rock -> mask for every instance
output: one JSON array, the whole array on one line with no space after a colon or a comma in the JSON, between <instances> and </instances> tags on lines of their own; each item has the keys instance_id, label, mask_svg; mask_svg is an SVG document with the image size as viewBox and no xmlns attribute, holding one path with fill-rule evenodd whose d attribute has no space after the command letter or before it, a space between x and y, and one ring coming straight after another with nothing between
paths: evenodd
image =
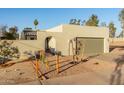
<instances>
[{"instance_id":1,"label":"rock","mask_svg":"<svg viewBox=\"0 0 124 93\"><path fill-rule=\"evenodd\" d=\"M90 59L87 58L85 59L81 59L81 62L86 62Z\"/></svg>"},{"instance_id":2,"label":"rock","mask_svg":"<svg viewBox=\"0 0 124 93\"><path fill-rule=\"evenodd\" d=\"M20 69L15 69L15 71L20 71Z\"/></svg>"},{"instance_id":3,"label":"rock","mask_svg":"<svg viewBox=\"0 0 124 93\"><path fill-rule=\"evenodd\" d=\"M97 62L93 64L97 65L100 63Z\"/></svg>"},{"instance_id":4,"label":"rock","mask_svg":"<svg viewBox=\"0 0 124 93\"><path fill-rule=\"evenodd\" d=\"M6 70L3 72L10 72L12 70Z\"/></svg>"},{"instance_id":5,"label":"rock","mask_svg":"<svg viewBox=\"0 0 124 93\"><path fill-rule=\"evenodd\" d=\"M19 75L25 74L24 73L24 72L20 72Z\"/></svg>"}]
</instances>

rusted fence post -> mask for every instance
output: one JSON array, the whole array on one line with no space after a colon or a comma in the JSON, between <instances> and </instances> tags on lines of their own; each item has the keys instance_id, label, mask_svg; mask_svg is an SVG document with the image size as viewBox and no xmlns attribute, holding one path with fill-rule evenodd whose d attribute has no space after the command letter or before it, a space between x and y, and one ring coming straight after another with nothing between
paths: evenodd
<instances>
[{"instance_id":1,"label":"rusted fence post","mask_svg":"<svg viewBox=\"0 0 124 93\"><path fill-rule=\"evenodd\" d=\"M56 70L58 74L59 72L59 55L57 53L56 58Z\"/></svg>"},{"instance_id":2,"label":"rusted fence post","mask_svg":"<svg viewBox=\"0 0 124 93\"><path fill-rule=\"evenodd\" d=\"M49 65L46 54L45 52L41 50L40 57L41 55L41 60L45 65L46 68L49 69Z\"/></svg>"},{"instance_id":3,"label":"rusted fence post","mask_svg":"<svg viewBox=\"0 0 124 93\"><path fill-rule=\"evenodd\" d=\"M35 63L36 69L36 75L38 76L39 64L38 60L36 58L36 63L35 61L36 65Z\"/></svg>"},{"instance_id":4,"label":"rusted fence post","mask_svg":"<svg viewBox=\"0 0 124 93\"><path fill-rule=\"evenodd\" d=\"M56 54L56 69L57 75L59 72L59 65L61 52L59 50Z\"/></svg>"},{"instance_id":5,"label":"rusted fence post","mask_svg":"<svg viewBox=\"0 0 124 93\"><path fill-rule=\"evenodd\" d=\"M47 69L49 69L49 63L46 57L46 61L45 64Z\"/></svg>"},{"instance_id":6,"label":"rusted fence post","mask_svg":"<svg viewBox=\"0 0 124 93\"><path fill-rule=\"evenodd\" d=\"M39 69L40 69L39 65L40 55L40 51L37 51L35 54L35 66L37 78L38 76L39 78L38 73Z\"/></svg>"}]
</instances>

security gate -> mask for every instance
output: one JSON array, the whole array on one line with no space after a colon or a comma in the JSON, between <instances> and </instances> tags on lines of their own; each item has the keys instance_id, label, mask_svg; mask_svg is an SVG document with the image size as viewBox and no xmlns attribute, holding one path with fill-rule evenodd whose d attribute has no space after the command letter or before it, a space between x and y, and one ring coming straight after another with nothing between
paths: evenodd
<instances>
[{"instance_id":1,"label":"security gate","mask_svg":"<svg viewBox=\"0 0 124 93\"><path fill-rule=\"evenodd\" d=\"M76 40L76 53L79 54L84 54L91 55L96 54L100 54L104 52L104 38L98 38L84 37L77 37Z\"/></svg>"}]
</instances>

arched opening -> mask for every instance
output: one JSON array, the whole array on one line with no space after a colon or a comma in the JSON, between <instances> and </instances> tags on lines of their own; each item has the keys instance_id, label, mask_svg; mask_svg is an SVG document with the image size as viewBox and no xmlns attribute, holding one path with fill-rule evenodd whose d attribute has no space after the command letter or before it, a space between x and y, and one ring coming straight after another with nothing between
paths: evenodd
<instances>
[{"instance_id":1,"label":"arched opening","mask_svg":"<svg viewBox=\"0 0 124 93\"><path fill-rule=\"evenodd\" d=\"M73 39L69 40L69 55L74 55L76 53L75 48L75 41L76 40Z\"/></svg>"},{"instance_id":2,"label":"arched opening","mask_svg":"<svg viewBox=\"0 0 124 93\"><path fill-rule=\"evenodd\" d=\"M45 52L53 54L55 54L56 50L56 41L54 37L50 36L48 37L46 37L45 42Z\"/></svg>"}]
</instances>

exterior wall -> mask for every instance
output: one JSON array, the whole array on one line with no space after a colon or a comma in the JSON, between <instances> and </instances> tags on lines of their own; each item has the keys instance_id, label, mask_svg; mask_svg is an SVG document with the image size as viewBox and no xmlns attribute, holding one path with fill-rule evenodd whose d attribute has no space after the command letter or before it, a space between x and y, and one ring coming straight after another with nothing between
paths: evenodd
<instances>
[{"instance_id":1,"label":"exterior wall","mask_svg":"<svg viewBox=\"0 0 124 93\"><path fill-rule=\"evenodd\" d=\"M62 27L64 26L61 25L59 26L57 26L50 29L47 29L46 32L62 32Z\"/></svg>"},{"instance_id":2,"label":"exterior wall","mask_svg":"<svg viewBox=\"0 0 124 93\"><path fill-rule=\"evenodd\" d=\"M56 49L56 40L53 36L48 43L49 47Z\"/></svg>"},{"instance_id":3,"label":"exterior wall","mask_svg":"<svg viewBox=\"0 0 124 93\"><path fill-rule=\"evenodd\" d=\"M54 37L56 41L56 51L62 51L60 49L64 47L65 44L63 42L65 42L65 39L63 40L62 35L63 33L60 32L45 32L45 31L38 31L38 33L37 33L37 39L38 41L41 41L41 47L44 49L45 49L45 39L50 36ZM62 42L62 41L64 41ZM61 43L61 44L60 43ZM64 44L64 45L63 44ZM61 47L62 46L62 47Z\"/></svg>"},{"instance_id":4,"label":"exterior wall","mask_svg":"<svg viewBox=\"0 0 124 93\"><path fill-rule=\"evenodd\" d=\"M37 32L35 31L23 31L21 34L21 39L24 40L32 40L32 37L34 41L35 40L37 39Z\"/></svg>"},{"instance_id":5,"label":"exterior wall","mask_svg":"<svg viewBox=\"0 0 124 93\"><path fill-rule=\"evenodd\" d=\"M5 38L5 32L0 30L0 39L3 38Z\"/></svg>"},{"instance_id":6,"label":"exterior wall","mask_svg":"<svg viewBox=\"0 0 124 93\"><path fill-rule=\"evenodd\" d=\"M0 31L0 37L3 37L3 33L4 32Z\"/></svg>"},{"instance_id":7,"label":"exterior wall","mask_svg":"<svg viewBox=\"0 0 124 93\"><path fill-rule=\"evenodd\" d=\"M109 38L109 41L110 43L115 42L124 42L124 38Z\"/></svg>"},{"instance_id":8,"label":"exterior wall","mask_svg":"<svg viewBox=\"0 0 124 93\"><path fill-rule=\"evenodd\" d=\"M64 38L64 39L68 39L65 41L72 39L70 38L79 37L91 37L104 38L104 53L108 53L109 51L109 29L104 27L98 27L84 26L70 25L63 25L63 30L64 36L63 34ZM66 50L67 52L67 49Z\"/></svg>"},{"instance_id":9,"label":"exterior wall","mask_svg":"<svg viewBox=\"0 0 124 93\"><path fill-rule=\"evenodd\" d=\"M57 32L56 29L52 29L46 32L44 31L41 32L40 30L37 35L38 35L37 38L38 36L37 40L42 40L42 44L41 44L43 49L45 49L45 38L49 36L53 36L56 40L56 49L57 51L61 51L63 55L68 55L69 53L69 40L74 39L76 37L91 37L104 38L104 53L108 53L109 51L109 32L108 28L102 27L97 27L85 26L69 25L64 25L60 26L60 28L58 26L57 29L58 30L60 29L60 32ZM62 31L64 32L61 32Z\"/></svg>"},{"instance_id":10,"label":"exterior wall","mask_svg":"<svg viewBox=\"0 0 124 93\"><path fill-rule=\"evenodd\" d=\"M34 51L43 49L39 46L40 44L40 42L36 40L14 40L13 43L14 41L13 46L17 46L19 50L19 51L22 55L25 51L32 51L34 54Z\"/></svg>"},{"instance_id":11,"label":"exterior wall","mask_svg":"<svg viewBox=\"0 0 124 93\"><path fill-rule=\"evenodd\" d=\"M23 53L26 52L26 51L34 53L35 51L43 49L40 47L42 46L40 46L42 41L32 40L7 40L7 42L9 42L13 41L13 45L14 47L18 47L19 51L21 55L21 57L26 54ZM0 42L1 42L1 41L0 40Z\"/></svg>"},{"instance_id":12,"label":"exterior wall","mask_svg":"<svg viewBox=\"0 0 124 93\"><path fill-rule=\"evenodd\" d=\"M70 40L75 38L76 37L91 37L104 38L104 53L108 53L109 51L109 33L108 28L100 27L93 27L85 26L69 25L61 25L61 26L50 30L50 29L46 31L37 31L37 40L13 40L13 46L17 46L18 47L21 54L22 54L26 51L31 51L33 52L37 50L42 50L40 49L44 50L45 48L45 39L50 36L54 37L56 41L56 51L61 51L63 55L69 55L69 42Z\"/></svg>"},{"instance_id":13,"label":"exterior wall","mask_svg":"<svg viewBox=\"0 0 124 93\"><path fill-rule=\"evenodd\" d=\"M19 39L24 40L25 40L24 32L21 32L21 38Z\"/></svg>"}]
</instances>

